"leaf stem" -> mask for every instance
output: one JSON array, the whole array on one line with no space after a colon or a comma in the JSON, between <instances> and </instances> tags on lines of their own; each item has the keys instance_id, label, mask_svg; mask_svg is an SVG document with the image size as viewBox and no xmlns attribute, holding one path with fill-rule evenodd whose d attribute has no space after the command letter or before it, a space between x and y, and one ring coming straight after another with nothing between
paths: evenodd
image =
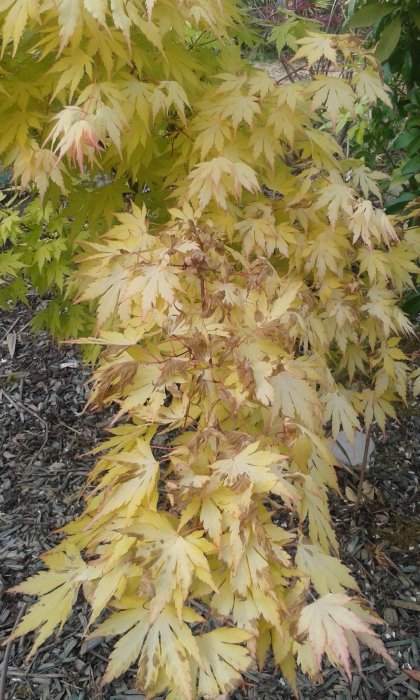
<instances>
[{"instance_id":1,"label":"leaf stem","mask_svg":"<svg viewBox=\"0 0 420 700\"><path fill-rule=\"evenodd\" d=\"M357 495L355 505L355 512L359 509L362 501L363 491L363 486L365 478L366 472L367 461L368 457L370 440L372 426L370 425L367 431L366 436L366 440L361 468Z\"/></svg>"}]
</instances>

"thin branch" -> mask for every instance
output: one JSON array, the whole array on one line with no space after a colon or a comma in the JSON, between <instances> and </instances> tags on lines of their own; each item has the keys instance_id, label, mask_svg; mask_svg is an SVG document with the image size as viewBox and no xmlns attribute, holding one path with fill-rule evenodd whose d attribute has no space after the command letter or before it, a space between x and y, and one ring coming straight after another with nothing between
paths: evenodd
<instances>
[{"instance_id":1,"label":"thin branch","mask_svg":"<svg viewBox=\"0 0 420 700\"><path fill-rule=\"evenodd\" d=\"M371 424L367 431L366 436L366 440L361 468L360 476L357 495L355 505L355 511L357 511L361 504L363 492L363 486L365 478L366 472L367 461L369 452L369 448L371 431Z\"/></svg>"},{"instance_id":2,"label":"thin branch","mask_svg":"<svg viewBox=\"0 0 420 700\"><path fill-rule=\"evenodd\" d=\"M7 673L10 658L13 642L14 641L9 641L6 647L2 667L2 671L0 683L0 700L5 700ZM18 626L23 616L26 611L28 605L29 604L25 603L20 610L12 630L12 634Z\"/></svg>"}]
</instances>

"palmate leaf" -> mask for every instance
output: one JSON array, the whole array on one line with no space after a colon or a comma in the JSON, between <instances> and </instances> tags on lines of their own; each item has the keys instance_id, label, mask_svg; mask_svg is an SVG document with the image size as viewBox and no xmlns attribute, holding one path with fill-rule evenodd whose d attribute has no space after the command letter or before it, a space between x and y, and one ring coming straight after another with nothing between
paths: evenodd
<instances>
[{"instance_id":1,"label":"palmate leaf","mask_svg":"<svg viewBox=\"0 0 420 700\"><path fill-rule=\"evenodd\" d=\"M365 640L370 638L378 651L388 662L392 662L383 645L372 632L366 622L350 608L351 600L348 596L338 593L328 593L304 608L299 619L297 631L303 638L307 637L314 652L316 667L320 667L321 656L326 653L331 663L344 669L351 679L350 664L353 646L348 641L362 635ZM375 620L376 624L380 624L380 620Z\"/></svg>"},{"instance_id":2,"label":"palmate leaf","mask_svg":"<svg viewBox=\"0 0 420 700\"><path fill-rule=\"evenodd\" d=\"M129 452L121 452L112 457L105 457L103 469L107 471L98 483L97 490L102 490L104 497L96 517L101 517L124 507L127 519L134 515L141 504L149 505L156 490L157 482L160 472L160 466L154 457L148 444L138 439L135 449Z\"/></svg>"},{"instance_id":3,"label":"palmate leaf","mask_svg":"<svg viewBox=\"0 0 420 700\"><path fill-rule=\"evenodd\" d=\"M281 626L280 617L285 608L283 599L273 590L264 592L258 585L252 585L248 589L246 598L233 591L229 578L222 572L217 576L218 592L212 599L212 606L217 613L225 617L231 616L236 626L254 635L258 635L259 627L263 619L279 630ZM293 576L293 570L289 575Z\"/></svg>"},{"instance_id":4,"label":"palmate leaf","mask_svg":"<svg viewBox=\"0 0 420 700\"><path fill-rule=\"evenodd\" d=\"M4 278L11 277L15 277L18 272L24 267L24 263L21 260L21 255L12 250L7 251L0 253L0 283L2 283Z\"/></svg>"},{"instance_id":5,"label":"palmate leaf","mask_svg":"<svg viewBox=\"0 0 420 700\"><path fill-rule=\"evenodd\" d=\"M341 110L353 113L356 97L351 87L340 79L335 77L327 76L318 76L309 90L313 92L312 105L314 109L318 109L324 105L327 112L332 118L334 124Z\"/></svg>"},{"instance_id":6,"label":"palmate leaf","mask_svg":"<svg viewBox=\"0 0 420 700\"><path fill-rule=\"evenodd\" d=\"M311 32L307 32L308 36L304 38L300 39L296 42L300 47L296 53L293 60L296 61L306 57L309 67L324 57L335 64L337 60L337 54L333 44L333 37L330 35L322 35Z\"/></svg>"},{"instance_id":7,"label":"palmate leaf","mask_svg":"<svg viewBox=\"0 0 420 700\"><path fill-rule=\"evenodd\" d=\"M304 379L288 371L283 371L271 378L270 382L274 389L274 399L271 409L271 414L273 419L281 413L285 416L295 419L301 420L307 427L312 429L316 422L317 412L319 416L319 406L318 399L312 385Z\"/></svg>"},{"instance_id":8,"label":"palmate leaf","mask_svg":"<svg viewBox=\"0 0 420 700\"><path fill-rule=\"evenodd\" d=\"M389 90L385 87L376 73L368 69L366 69L355 76L353 81L355 85L355 92L360 98L365 97L370 103L374 104L379 100L391 107L392 106L389 96Z\"/></svg>"},{"instance_id":9,"label":"palmate leaf","mask_svg":"<svg viewBox=\"0 0 420 700\"><path fill-rule=\"evenodd\" d=\"M159 516L151 514L140 520L139 525L134 521L123 532L138 539L138 557L144 564L153 578L155 593L150 602L150 618L153 622L158 616L167 603L173 599L179 615L181 615L183 603L187 599L194 577L209 585L211 589L216 590L216 586L212 579L206 555L213 551L215 547L203 537L203 531L197 531L184 537L174 530L167 519Z\"/></svg>"},{"instance_id":10,"label":"palmate leaf","mask_svg":"<svg viewBox=\"0 0 420 700\"><path fill-rule=\"evenodd\" d=\"M340 562L337 558L324 553L316 545L300 544L297 551L296 558L296 564L298 568L309 576L312 584L318 594L323 595L330 593L344 593L346 589L359 590L357 583L349 573L347 567Z\"/></svg>"},{"instance_id":11,"label":"palmate leaf","mask_svg":"<svg viewBox=\"0 0 420 700\"><path fill-rule=\"evenodd\" d=\"M189 188L189 195L193 202L197 195L200 208L205 208L213 197L218 205L224 209L227 209L227 198L229 194L239 199L242 188L254 193L260 189L254 170L244 162L234 162L224 157L219 157L203 163L197 164L189 177L193 181Z\"/></svg>"},{"instance_id":12,"label":"palmate leaf","mask_svg":"<svg viewBox=\"0 0 420 700\"><path fill-rule=\"evenodd\" d=\"M251 127L255 116L261 113L257 98L252 95L243 95L225 98L223 103L224 107L221 114L221 119L231 118L233 128L236 130L241 122L244 121Z\"/></svg>"},{"instance_id":13,"label":"palmate leaf","mask_svg":"<svg viewBox=\"0 0 420 700\"><path fill-rule=\"evenodd\" d=\"M274 486L277 481L277 477L274 472L268 469L269 465L278 464L283 457L281 454L273 453L258 450L259 442L257 442L247 446L238 454L231 458L217 461L211 465L214 480L220 480L224 484L230 486L234 485L244 477L247 477L251 483L255 484L256 489L260 489L263 491L270 490L270 486Z\"/></svg>"},{"instance_id":14,"label":"palmate leaf","mask_svg":"<svg viewBox=\"0 0 420 700\"><path fill-rule=\"evenodd\" d=\"M378 181L384 180L388 179L387 175L378 171L371 171L364 166L358 166L352 170L352 179L355 186L361 189L365 199L368 199L370 193L374 194L377 199L381 201L382 197L381 191L378 185Z\"/></svg>"},{"instance_id":15,"label":"palmate leaf","mask_svg":"<svg viewBox=\"0 0 420 700\"><path fill-rule=\"evenodd\" d=\"M167 606L154 623L150 624L147 610L144 606L146 601L138 598L124 598L124 605L132 605L113 614L108 620L100 625L90 637L123 635L114 648L103 681L108 682L119 675L134 662L138 661L138 672L137 681L140 688L154 690L159 680L160 671L164 669L165 675L173 681L174 689L169 697L194 699L197 676L199 697L213 698L220 693L225 693L234 688L244 671L250 667L251 659L247 650L242 644L251 638L250 634L238 629L222 628L194 637L186 623L198 622L203 619L190 608L183 608L183 618L180 622L172 606Z\"/></svg>"},{"instance_id":16,"label":"palmate leaf","mask_svg":"<svg viewBox=\"0 0 420 700\"><path fill-rule=\"evenodd\" d=\"M420 368L411 374L411 378L414 379L413 392L413 396L418 396L420 393Z\"/></svg>"},{"instance_id":17,"label":"palmate leaf","mask_svg":"<svg viewBox=\"0 0 420 700\"><path fill-rule=\"evenodd\" d=\"M338 545L336 537L331 525L328 504L326 501L323 488L315 483L315 479L311 476L307 476L305 480L305 487L302 493L302 499L300 505L300 516L302 520L308 517L308 527L310 540L315 545L319 544L324 552L328 553L331 549L335 552L338 552Z\"/></svg>"},{"instance_id":18,"label":"palmate leaf","mask_svg":"<svg viewBox=\"0 0 420 700\"><path fill-rule=\"evenodd\" d=\"M240 644L251 639L252 635L239 629L223 627L197 637L197 642L201 663L201 669L197 669L198 673L198 682L197 693L199 697L208 698L213 698L220 694L226 694L233 690L240 679L243 672L250 668L252 661L247 649Z\"/></svg>"},{"instance_id":19,"label":"palmate leaf","mask_svg":"<svg viewBox=\"0 0 420 700\"><path fill-rule=\"evenodd\" d=\"M201 661L197 643L186 622L198 622L202 618L189 608L183 608L181 622L173 606L166 606L160 613L156 620L151 623L146 600L139 597L125 598L123 602L127 607L113 614L92 633L91 637L123 635L116 644L110 658L103 681L108 682L120 675L134 662L138 661L138 682L141 687L153 687L158 678L159 671L163 668L166 676L183 695L183 697L193 700L192 676L189 660L192 656L200 666Z\"/></svg>"},{"instance_id":20,"label":"palmate leaf","mask_svg":"<svg viewBox=\"0 0 420 700\"><path fill-rule=\"evenodd\" d=\"M316 205L316 208L323 208L327 206L328 217L333 227L335 228L340 211L350 216L353 214L353 205L355 201L354 193L350 187L340 183L341 184L333 184L325 188Z\"/></svg>"},{"instance_id":21,"label":"palmate leaf","mask_svg":"<svg viewBox=\"0 0 420 700\"><path fill-rule=\"evenodd\" d=\"M97 320L97 330L99 330L109 317L113 314L123 292L127 286L127 269L117 263L109 266L107 275L99 278L89 284L85 291L78 297L77 301L83 301L93 299L100 297L98 305Z\"/></svg>"},{"instance_id":22,"label":"palmate leaf","mask_svg":"<svg viewBox=\"0 0 420 700\"><path fill-rule=\"evenodd\" d=\"M127 286L121 300L123 302L135 296L140 296L144 316L157 304L159 299L161 299L168 304L173 303L176 290L179 289L179 285L175 268L169 266L165 263L158 265L154 265L150 264L140 269L137 274Z\"/></svg>"},{"instance_id":23,"label":"palmate leaf","mask_svg":"<svg viewBox=\"0 0 420 700\"><path fill-rule=\"evenodd\" d=\"M332 436L336 439L342 427L348 439L352 441L354 437L354 433L355 429L360 429L360 425L358 420L357 413L352 404L347 397L345 392L339 388L336 392L326 394L324 398L325 404L325 421L332 420Z\"/></svg>"},{"instance_id":24,"label":"palmate leaf","mask_svg":"<svg viewBox=\"0 0 420 700\"><path fill-rule=\"evenodd\" d=\"M65 548L45 555L44 558L49 565L50 571L44 571L36 575L12 589L12 591L41 597L31 608L8 639L12 640L31 631L38 630L30 655L34 654L42 643L50 636L58 625L61 629L70 614L75 603L82 583L98 576L96 570L89 570L82 558L79 549L74 545L66 543Z\"/></svg>"}]
</instances>

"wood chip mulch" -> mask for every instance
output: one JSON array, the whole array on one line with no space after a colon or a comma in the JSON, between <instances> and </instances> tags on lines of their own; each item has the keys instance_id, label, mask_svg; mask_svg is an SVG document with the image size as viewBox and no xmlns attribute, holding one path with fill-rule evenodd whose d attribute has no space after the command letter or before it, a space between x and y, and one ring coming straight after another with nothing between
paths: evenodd
<instances>
[{"instance_id":1,"label":"wood chip mulch","mask_svg":"<svg viewBox=\"0 0 420 700\"><path fill-rule=\"evenodd\" d=\"M74 518L81 508L80 493L92 463L92 458L80 456L103 439L108 416L81 414L89 391L85 385L91 373L83 365L77 350L71 346L58 347L44 334L32 335L30 326L33 310L20 307L11 314L0 311L0 641L9 634L28 599L8 594L5 590L41 569L38 554L54 546L58 536L53 531ZM377 449L374 465L367 472L368 499L356 516L350 499L333 497L332 507L343 559L350 566L364 593L387 624L379 631L389 652L398 664L397 670L390 669L381 659L362 650L363 677L355 671L351 683L338 671L326 664L322 684L314 685L299 674L300 698L348 700L402 699L415 700L419 698L420 641L418 624L420 608L419 577L419 541L420 523L418 510L420 427L420 401L411 400L409 406L399 410L399 423L392 422L385 436L375 434ZM0 647L0 700L63 700L140 700L146 696L134 689L135 669L105 688L99 688L111 645L98 639L83 643L82 630L87 626L88 606L81 600L59 638L52 637L29 661L25 661L32 641L26 637L13 643L10 648ZM231 700L288 700L292 697L285 682L269 663L264 672L247 673L242 687L233 694ZM357 492L357 476L344 471L339 475L342 492L349 488Z\"/></svg>"}]
</instances>

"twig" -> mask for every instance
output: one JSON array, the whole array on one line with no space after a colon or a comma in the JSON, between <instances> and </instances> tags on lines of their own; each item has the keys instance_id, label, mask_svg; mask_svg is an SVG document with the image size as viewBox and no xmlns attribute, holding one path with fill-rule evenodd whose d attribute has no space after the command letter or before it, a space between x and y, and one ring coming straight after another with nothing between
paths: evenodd
<instances>
[{"instance_id":1,"label":"twig","mask_svg":"<svg viewBox=\"0 0 420 700\"><path fill-rule=\"evenodd\" d=\"M371 431L371 424L367 431L366 436L366 440L361 468L357 495L354 507L356 512L358 510L361 504L363 492L363 486L365 478L367 462L369 452L369 448Z\"/></svg>"},{"instance_id":2,"label":"twig","mask_svg":"<svg viewBox=\"0 0 420 700\"><path fill-rule=\"evenodd\" d=\"M10 327L2 337L0 340L0 343L4 341L7 337L8 335L14 328L17 324L19 322L20 318L18 317L12 324Z\"/></svg>"},{"instance_id":3,"label":"twig","mask_svg":"<svg viewBox=\"0 0 420 700\"><path fill-rule=\"evenodd\" d=\"M49 436L47 423L46 425L45 423L45 430L44 439L41 446L34 454L26 465L26 468L30 467L34 462L43 450L45 447L48 441Z\"/></svg>"},{"instance_id":4,"label":"twig","mask_svg":"<svg viewBox=\"0 0 420 700\"><path fill-rule=\"evenodd\" d=\"M367 578L373 583L374 583L374 579L373 577L360 561L352 554L350 554L351 559L355 562L358 567L363 571L366 577Z\"/></svg>"},{"instance_id":5,"label":"twig","mask_svg":"<svg viewBox=\"0 0 420 700\"><path fill-rule=\"evenodd\" d=\"M47 427L47 422L32 409L26 406L22 403L16 401L6 392L2 389L0 392L0 399L3 395L15 409L19 411L21 410L29 413L36 418L43 424L46 429Z\"/></svg>"},{"instance_id":6,"label":"twig","mask_svg":"<svg viewBox=\"0 0 420 700\"><path fill-rule=\"evenodd\" d=\"M44 438L43 442L41 446L33 455L25 467L30 467L44 448L47 443L49 435L48 427L48 423L32 409L26 406L22 403L16 401L11 397L4 390L0 390L0 399L3 395L15 409L19 411L22 410L27 412L34 417L39 420L44 427Z\"/></svg>"},{"instance_id":7,"label":"twig","mask_svg":"<svg viewBox=\"0 0 420 700\"><path fill-rule=\"evenodd\" d=\"M17 318L3 336L0 340L0 343L4 341L7 337L10 332L12 331L19 321L21 319ZM27 322L20 330L19 332L21 333L28 327L30 322Z\"/></svg>"},{"instance_id":8,"label":"twig","mask_svg":"<svg viewBox=\"0 0 420 700\"><path fill-rule=\"evenodd\" d=\"M340 463L336 465L337 468L346 471L350 476L354 477L355 475L355 471L351 469L346 465L342 462L340 460Z\"/></svg>"},{"instance_id":9,"label":"twig","mask_svg":"<svg viewBox=\"0 0 420 700\"><path fill-rule=\"evenodd\" d=\"M416 612L420 612L420 605L416 603L408 601L402 600L395 600L395 599L390 601L392 605L399 608L408 610Z\"/></svg>"},{"instance_id":10,"label":"twig","mask_svg":"<svg viewBox=\"0 0 420 700\"><path fill-rule=\"evenodd\" d=\"M331 22L335 11L338 0L334 0L330 13L328 23L325 31L328 32L330 27Z\"/></svg>"},{"instance_id":11,"label":"twig","mask_svg":"<svg viewBox=\"0 0 420 700\"><path fill-rule=\"evenodd\" d=\"M5 699L7 672L9 662L13 643L12 639L8 643L5 650L2 667L2 673L0 683L0 700L4 700ZM25 603L20 610L12 630L12 634L14 632L23 616L29 604Z\"/></svg>"},{"instance_id":12,"label":"twig","mask_svg":"<svg viewBox=\"0 0 420 700\"><path fill-rule=\"evenodd\" d=\"M353 464L352 463L351 459L344 447L337 439L335 443L337 446L343 453L347 458L348 462L349 465Z\"/></svg>"},{"instance_id":13,"label":"twig","mask_svg":"<svg viewBox=\"0 0 420 700\"><path fill-rule=\"evenodd\" d=\"M292 81L292 76L296 75L298 73L302 70L302 66L300 66L293 71L291 71L285 75L281 78L275 81L276 86L277 85L283 82L287 78Z\"/></svg>"},{"instance_id":14,"label":"twig","mask_svg":"<svg viewBox=\"0 0 420 700\"><path fill-rule=\"evenodd\" d=\"M280 60L284 68L291 83L294 83L295 81L294 77L292 76L294 75L290 70L289 66L286 60L284 60L281 56Z\"/></svg>"},{"instance_id":15,"label":"twig","mask_svg":"<svg viewBox=\"0 0 420 700\"><path fill-rule=\"evenodd\" d=\"M61 420L58 415L56 417L58 421L58 423L64 427L68 430L78 435L82 435L82 431L76 429L70 426L62 421Z\"/></svg>"}]
</instances>

